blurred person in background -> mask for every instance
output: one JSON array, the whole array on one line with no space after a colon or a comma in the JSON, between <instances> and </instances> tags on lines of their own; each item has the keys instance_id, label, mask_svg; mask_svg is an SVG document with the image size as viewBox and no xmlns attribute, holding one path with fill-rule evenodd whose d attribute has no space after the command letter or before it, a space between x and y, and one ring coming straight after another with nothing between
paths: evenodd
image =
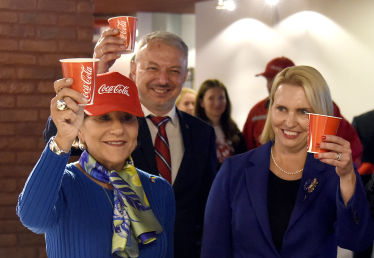
<instances>
[{"instance_id":1,"label":"blurred person in background","mask_svg":"<svg viewBox=\"0 0 374 258\"><path fill-rule=\"evenodd\" d=\"M270 101L268 97L257 103L250 111L243 128L243 134L248 150L253 149L262 145L260 142L260 137L264 127L268 112L269 103ZM352 151L353 160L358 167L360 167L363 148L360 140L355 129L353 127L341 114L337 105L333 101L334 111L333 116L342 118L338 130L337 135L350 142ZM273 59L268 63L264 72L256 75L257 76L261 76L265 78L267 82L267 89L269 93L274 79L277 74L285 68L295 66L294 62L285 57L278 57Z\"/></svg>"},{"instance_id":2,"label":"blurred person in background","mask_svg":"<svg viewBox=\"0 0 374 258\"><path fill-rule=\"evenodd\" d=\"M242 135L236 124L231 117L231 104L227 89L221 81L214 79L203 81L199 89L196 99L195 116L209 123L214 127L216 136L216 148L218 163L218 169L222 165L223 161L228 157L245 152L247 149Z\"/></svg>"},{"instance_id":3,"label":"blurred person in background","mask_svg":"<svg viewBox=\"0 0 374 258\"><path fill-rule=\"evenodd\" d=\"M358 116L354 117L352 123L353 127L355 128L363 146L362 164L359 170L360 175L364 176L364 178L371 177L374 171L374 110L367 112ZM366 182L369 180L363 180Z\"/></svg>"},{"instance_id":4,"label":"blurred person in background","mask_svg":"<svg viewBox=\"0 0 374 258\"><path fill-rule=\"evenodd\" d=\"M183 87L180 94L179 95L176 100L176 107L181 111L183 111L191 115L194 115L195 108L196 94L197 94L196 91L190 88Z\"/></svg>"}]
</instances>

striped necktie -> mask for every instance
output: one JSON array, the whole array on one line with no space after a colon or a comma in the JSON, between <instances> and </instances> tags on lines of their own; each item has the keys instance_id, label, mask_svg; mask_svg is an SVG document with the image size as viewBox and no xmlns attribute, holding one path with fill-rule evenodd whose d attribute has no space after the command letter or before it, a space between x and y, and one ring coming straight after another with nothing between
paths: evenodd
<instances>
[{"instance_id":1,"label":"striped necktie","mask_svg":"<svg viewBox=\"0 0 374 258\"><path fill-rule=\"evenodd\" d=\"M158 129L158 132L155 139L155 143L154 146L157 166L160 174L164 178L170 183L171 183L171 158L168 140L166 133L166 125L169 120L169 117L160 117L148 116Z\"/></svg>"}]
</instances>

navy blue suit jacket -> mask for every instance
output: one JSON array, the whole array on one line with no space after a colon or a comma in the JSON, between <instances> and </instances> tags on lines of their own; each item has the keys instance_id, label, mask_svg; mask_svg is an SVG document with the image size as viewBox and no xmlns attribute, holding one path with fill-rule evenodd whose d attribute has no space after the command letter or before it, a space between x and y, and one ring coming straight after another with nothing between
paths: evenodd
<instances>
[{"instance_id":1,"label":"navy blue suit jacket","mask_svg":"<svg viewBox=\"0 0 374 258\"><path fill-rule=\"evenodd\" d=\"M202 248L202 257L240 257L244 258L253 257L304 257L337 257L337 246L355 251L364 250L374 241L374 228L361 180L356 180L356 186L354 194L346 207L341 196L339 186L339 178L335 171L335 167L326 164L314 159L313 154L308 154L295 204L283 242L281 253L278 252L273 242L268 218L267 197L271 142L260 147L225 160L212 186L206 209ZM303 188L306 181L316 178L318 183L313 192L307 193Z\"/></svg>"},{"instance_id":2,"label":"navy blue suit jacket","mask_svg":"<svg viewBox=\"0 0 374 258\"><path fill-rule=\"evenodd\" d=\"M176 204L176 213L174 235L174 257L179 258L196 258L200 257L200 249L203 225L205 207L211 185L216 174L217 162L215 143L216 136L213 128L202 120L176 109L179 120L185 150L179 170L173 186ZM150 132L145 118L139 118L138 145L131 155L134 161L135 167L153 175L159 175L156 162L154 148ZM50 117L46 128L43 134L46 141L52 136L56 135L57 130Z\"/></svg>"},{"instance_id":3,"label":"navy blue suit jacket","mask_svg":"<svg viewBox=\"0 0 374 258\"><path fill-rule=\"evenodd\" d=\"M174 250L176 258L187 257L185 258L199 257L205 207L209 192L216 173L217 162L215 146L215 133L213 128L201 120L177 109L177 113L179 120L185 151L178 173L173 186L176 202L176 213L174 237L174 242L175 246ZM139 118L139 126L138 143L137 147L131 155L134 161L136 167L151 174L159 175L156 162L154 148L152 141L150 132L145 118Z\"/></svg>"}]
</instances>

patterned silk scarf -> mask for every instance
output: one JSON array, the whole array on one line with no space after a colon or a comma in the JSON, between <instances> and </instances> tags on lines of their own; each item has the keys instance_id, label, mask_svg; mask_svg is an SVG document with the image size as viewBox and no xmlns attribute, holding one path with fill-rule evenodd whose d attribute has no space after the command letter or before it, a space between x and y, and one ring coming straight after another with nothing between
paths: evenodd
<instances>
[{"instance_id":1,"label":"patterned silk scarf","mask_svg":"<svg viewBox=\"0 0 374 258\"><path fill-rule=\"evenodd\" d=\"M114 188L113 230L112 247L112 253L120 257L139 257L139 252L138 243L148 244L156 239L156 235L162 232L162 227L155 217L149 204L137 172L130 156L121 172L109 171L99 163L85 150L79 159L79 163L86 173L98 180L105 183L110 183Z\"/></svg>"}]
</instances>

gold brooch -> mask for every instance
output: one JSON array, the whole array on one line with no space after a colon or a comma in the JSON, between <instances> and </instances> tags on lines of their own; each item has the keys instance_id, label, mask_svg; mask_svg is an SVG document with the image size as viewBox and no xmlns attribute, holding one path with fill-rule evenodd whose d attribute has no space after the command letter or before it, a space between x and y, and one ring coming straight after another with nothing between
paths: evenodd
<instances>
[{"instance_id":1,"label":"gold brooch","mask_svg":"<svg viewBox=\"0 0 374 258\"><path fill-rule=\"evenodd\" d=\"M302 189L308 193L312 193L318 184L318 182L316 178L315 177L312 181L312 179L306 180L308 181L304 184L304 188ZM305 200L306 198L306 193L304 199Z\"/></svg>"}]
</instances>

